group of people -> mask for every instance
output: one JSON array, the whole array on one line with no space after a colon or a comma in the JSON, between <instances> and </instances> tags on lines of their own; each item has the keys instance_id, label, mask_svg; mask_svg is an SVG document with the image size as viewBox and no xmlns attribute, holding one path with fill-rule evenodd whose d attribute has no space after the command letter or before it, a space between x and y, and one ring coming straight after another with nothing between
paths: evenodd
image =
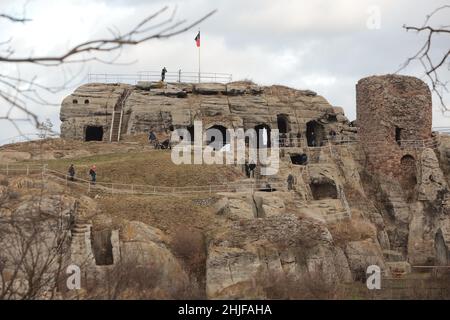
<instances>
[{"instance_id":1,"label":"group of people","mask_svg":"<svg viewBox=\"0 0 450 320\"><path fill-rule=\"evenodd\" d=\"M161 132L157 135L152 128L149 132L148 138L150 145L153 145L155 149L171 149L170 139L170 135L167 129L166 129L162 132Z\"/></svg>"},{"instance_id":2,"label":"group of people","mask_svg":"<svg viewBox=\"0 0 450 320\"><path fill-rule=\"evenodd\" d=\"M96 169L97 169L95 164L91 166L89 170L89 175L91 178L91 183L94 184L96 183L96 179L97 175ZM74 164L71 164L69 167L68 172L68 176L70 181L75 181L75 173L76 175Z\"/></svg>"}]
</instances>

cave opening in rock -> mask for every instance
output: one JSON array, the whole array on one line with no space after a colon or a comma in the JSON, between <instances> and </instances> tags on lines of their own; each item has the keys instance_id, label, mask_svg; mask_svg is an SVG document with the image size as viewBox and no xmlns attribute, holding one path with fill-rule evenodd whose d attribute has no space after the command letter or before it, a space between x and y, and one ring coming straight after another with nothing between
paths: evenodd
<instances>
[{"instance_id":1,"label":"cave opening in rock","mask_svg":"<svg viewBox=\"0 0 450 320\"><path fill-rule=\"evenodd\" d=\"M103 139L103 127L101 126L88 126L86 127L85 136L85 141L102 141Z\"/></svg>"},{"instance_id":2,"label":"cave opening in rock","mask_svg":"<svg viewBox=\"0 0 450 320\"><path fill-rule=\"evenodd\" d=\"M330 181L315 181L311 182L310 187L314 200L331 199L337 199L338 197L337 190L335 184Z\"/></svg>"},{"instance_id":3,"label":"cave opening in rock","mask_svg":"<svg viewBox=\"0 0 450 320\"><path fill-rule=\"evenodd\" d=\"M314 147L321 146L323 145L323 141L325 137L325 131L323 125L314 120L312 121L307 122L306 127L306 131L307 145L310 147Z\"/></svg>"},{"instance_id":4,"label":"cave opening in rock","mask_svg":"<svg viewBox=\"0 0 450 320\"><path fill-rule=\"evenodd\" d=\"M306 154L304 153L300 154L296 153L294 154L290 154L291 162L292 164L297 165L306 165L308 160L308 158Z\"/></svg>"},{"instance_id":5,"label":"cave opening in rock","mask_svg":"<svg viewBox=\"0 0 450 320\"><path fill-rule=\"evenodd\" d=\"M96 265L111 265L114 263L111 236L112 233L111 230L102 230L100 231L93 231L91 234L91 244L93 252Z\"/></svg>"},{"instance_id":6,"label":"cave opening in rock","mask_svg":"<svg viewBox=\"0 0 450 320\"><path fill-rule=\"evenodd\" d=\"M259 189L259 191L266 192L273 192L277 191L277 189L272 187L273 186L267 185L264 187Z\"/></svg>"},{"instance_id":7,"label":"cave opening in rock","mask_svg":"<svg viewBox=\"0 0 450 320\"><path fill-rule=\"evenodd\" d=\"M279 138L280 146L288 146L289 144L288 137L289 125L288 118L286 115L282 114L278 114L277 117L277 125L279 132Z\"/></svg>"},{"instance_id":8,"label":"cave opening in rock","mask_svg":"<svg viewBox=\"0 0 450 320\"><path fill-rule=\"evenodd\" d=\"M257 148L270 148L271 144L271 127L266 124L260 124L254 127L257 134Z\"/></svg>"},{"instance_id":9,"label":"cave opening in rock","mask_svg":"<svg viewBox=\"0 0 450 320\"><path fill-rule=\"evenodd\" d=\"M221 125L214 125L212 126L206 130L206 138L207 144L211 146L215 150L219 150L224 146L229 143L230 143L230 139L229 134L227 131L227 128Z\"/></svg>"}]
</instances>

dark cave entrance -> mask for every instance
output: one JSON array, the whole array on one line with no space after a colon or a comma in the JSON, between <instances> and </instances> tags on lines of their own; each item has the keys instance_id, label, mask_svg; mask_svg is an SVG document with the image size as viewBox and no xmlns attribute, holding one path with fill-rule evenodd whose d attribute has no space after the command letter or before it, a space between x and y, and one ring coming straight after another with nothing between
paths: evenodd
<instances>
[{"instance_id":1,"label":"dark cave entrance","mask_svg":"<svg viewBox=\"0 0 450 320\"><path fill-rule=\"evenodd\" d=\"M279 114L278 116L277 114L277 125L279 132L279 141L280 146L288 146L289 144L288 138L289 124L287 116L283 114Z\"/></svg>"},{"instance_id":2,"label":"dark cave entrance","mask_svg":"<svg viewBox=\"0 0 450 320\"><path fill-rule=\"evenodd\" d=\"M88 126L86 127L85 136L85 141L102 141L103 139L103 127L101 126Z\"/></svg>"},{"instance_id":3,"label":"dark cave entrance","mask_svg":"<svg viewBox=\"0 0 450 320\"><path fill-rule=\"evenodd\" d=\"M330 181L313 181L310 185L310 187L314 200L331 199L337 199L338 197L337 190L335 184Z\"/></svg>"},{"instance_id":4,"label":"dark cave entrance","mask_svg":"<svg viewBox=\"0 0 450 320\"><path fill-rule=\"evenodd\" d=\"M111 238L111 234L112 234L111 230L104 230L100 231L92 231L91 236L91 244L94 257L96 265L111 265L114 263L113 258L113 254Z\"/></svg>"},{"instance_id":5,"label":"dark cave entrance","mask_svg":"<svg viewBox=\"0 0 450 320\"><path fill-rule=\"evenodd\" d=\"M273 187L269 184L264 185L266 186L260 188L259 191L266 192L273 192L277 191L277 189Z\"/></svg>"},{"instance_id":6,"label":"dark cave entrance","mask_svg":"<svg viewBox=\"0 0 450 320\"><path fill-rule=\"evenodd\" d=\"M306 125L306 131L307 145L310 147L316 147L321 146L323 145L323 141L325 137L325 131L323 125L319 124L317 121L313 120L314 121L309 121Z\"/></svg>"},{"instance_id":7,"label":"dark cave entrance","mask_svg":"<svg viewBox=\"0 0 450 320\"><path fill-rule=\"evenodd\" d=\"M306 154L304 153L300 154L290 154L291 162L292 164L297 165L306 165L308 160L308 158Z\"/></svg>"}]
</instances>

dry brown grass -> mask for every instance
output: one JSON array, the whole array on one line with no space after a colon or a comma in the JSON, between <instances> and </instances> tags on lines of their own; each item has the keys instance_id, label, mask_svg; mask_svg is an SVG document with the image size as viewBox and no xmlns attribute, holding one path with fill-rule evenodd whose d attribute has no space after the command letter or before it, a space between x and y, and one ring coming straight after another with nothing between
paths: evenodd
<instances>
[{"instance_id":1,"label":"dry brown grass","mask_svg":"<svg viewBox=\"0 0 450 320\"><path fill-rule=\"evenodd\" d=\"M348 221L341 221L335 224L331 224L328 228L333 237L334 242L338 245L342 245L350 241L356 241L363 240L369 238L376 238L376 229L371 223L358 218L354 218Z\"/></svg>"},{"instance_id":2,"label":"dry brown grass","mask_svg":"<svg viewBox=\"0 0 450 320\"><path fill-rule=\"evenodd\" d=\"M342 286L339 282L326 280L324 275L320 272L305 272L301 278L297 278L281 273L274 273L261 275L256 278L255 285L262 288L264 294L267 299L299 300L316 299L345 299L347 293L344 286Z\"/></svg>"},{"instance_id":3,"label":"dry brown grass","mask_svg":"<svg viewBox=\"0 0 450 320\"><path fill-rule=\"evenodd\" d=\"M204 229L213 222L214 218L213 209L211 206L200 206L195 204L192 200L201 198L205 198L199 195L197 196L178 196L174 197L164 196L104 196L97 199L101 213L109 216L112 218L114 225L118 226L125 221L139 221L160 229L169 235L173 235L181 228L187 228L191 227L200 229Z\"/></svg>"}]
</instances>

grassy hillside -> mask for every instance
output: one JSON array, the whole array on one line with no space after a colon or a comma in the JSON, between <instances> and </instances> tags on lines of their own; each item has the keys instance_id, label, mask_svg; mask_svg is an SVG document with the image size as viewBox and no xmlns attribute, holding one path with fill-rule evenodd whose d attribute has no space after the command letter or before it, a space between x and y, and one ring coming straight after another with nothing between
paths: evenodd
<instances>
[{"instance_id":1,"label":"grassy hillside","mask_svg":"<svg viewBox=\"0 0 450 320\"><path fill-rule=\"evenodd\" d=\"M241 178L242 174L236 167L223 165L176 165L171 162L170 151L153 151L104 154L99 154L71 159L63 159L49 160L45 161L50 169L66 172L70 164L74 164L78 178L88 179L88 171L91 165L95 164L97 167L97 182L109 182L129 184L142 184L177 187L195 185L221 184Z\"/></svg>"}]
</instances>

